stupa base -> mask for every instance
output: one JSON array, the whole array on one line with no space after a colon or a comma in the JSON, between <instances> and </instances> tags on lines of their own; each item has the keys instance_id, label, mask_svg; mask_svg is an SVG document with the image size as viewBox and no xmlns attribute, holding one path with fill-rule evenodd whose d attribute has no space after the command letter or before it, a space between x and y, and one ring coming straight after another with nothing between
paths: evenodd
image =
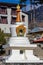
<instances>
[{"instance_id":1,"label":"stupa base","mask_svg":"<svg viewBox=\"0 0 43 65\"><path fill-rule=\"evenodd\" d=\"M40 63L38 62L42 63L43 61L41 60L37 57L33 55L33 50L28 50L30 51L26 50L25 53L21 54L20 55L20 50L12 50L12 52L10 56L6 59L5 58L5 63Z\"/></svg>"}]
</instances>

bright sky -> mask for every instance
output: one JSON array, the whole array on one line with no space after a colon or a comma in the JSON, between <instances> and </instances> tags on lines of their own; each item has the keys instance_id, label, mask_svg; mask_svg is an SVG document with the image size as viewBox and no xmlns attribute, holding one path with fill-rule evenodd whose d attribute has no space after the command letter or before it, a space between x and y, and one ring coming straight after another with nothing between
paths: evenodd
<instances>
[{"instance_id":1,"label":"bright sky","mask_svg":"<svg viewBox=\"0 0 43 65\"><path fill-rule=\"evenodd\" d=\"M11 3L19 3L20 0L0 0L0 2L4 2ZM29 10L30 9L29 5L30 7L30 0L27 0L26 5L27 3L27 8L25 9Z\"/></svg>"},{"instance_id":2,"label":"bright sky","mask_svg":"<svg viewBox=\"0 0 43 65\"><path fill-rule=\"evenodd\" d=\"M19 3L20 0L0 0L0 2L4 2L13 3ZM27 3L28 5L30 0L28 0Z\"/></svg>"},{"instance_id":3,"label":"bright sky","mask_svg":"<svg viewBox=\"0 0 43 65\"><path fill-rule=\"evenodd\" d=\"M18 3L20 1L18 0L0 0L0 2L4 2L11 3Z\"/></svg>"},{"instance_id":4,"label":"bright sky","mask_svg":"<svg viewBox=\"0 0 43 65\"><path fill-rule=\"evenodd\" d=\"M0 2L4 2L11 3L19 3L20 0L0 0ZM27 4L26 10L29 11L30 9L30 0L27 0L26 4Z\"/></svg>"}]
</instances>

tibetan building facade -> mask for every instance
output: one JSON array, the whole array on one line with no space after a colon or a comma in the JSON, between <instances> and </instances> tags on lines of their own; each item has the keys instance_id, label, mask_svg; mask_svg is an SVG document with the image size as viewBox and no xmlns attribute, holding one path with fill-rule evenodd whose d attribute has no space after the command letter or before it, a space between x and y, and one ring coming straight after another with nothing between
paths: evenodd
<instances>
[{"instance_id":1,"label":"tibetan building facade","mask_svg":"<svg viewBox=\"0 0 43 65\"><path fill-rule=\"evenodd\" d=\"M0 3L0 27L4 32L5 33L10 33L10 25L14 25L16 21L16 16L17 18L16 14L17 16L16 8L17 4L4 3ZM22 11L20 13L21 21L25 22L25 23L28 29L28 16L25 12L24 14ZM22 4L21 7L22 9ZM26 21L27 21L27 22L26 23Z\"/></svg>"}]
</instances>

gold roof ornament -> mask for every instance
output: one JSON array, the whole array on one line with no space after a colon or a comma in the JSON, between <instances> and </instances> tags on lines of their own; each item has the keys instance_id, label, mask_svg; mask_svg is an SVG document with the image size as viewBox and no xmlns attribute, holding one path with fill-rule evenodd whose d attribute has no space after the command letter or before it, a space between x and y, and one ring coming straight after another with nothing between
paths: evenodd
<instances>
[{"instance_id":1,"label":"gold roof ornament","mask_svg":"<svg viewBox=\"0 0 43 65\"><path fill-rule=\"evenodd\" d=\"M17 6L17 10L20 10L20 5L18 4Z\"/></svg>"},{"instance_id":2,"label":"gold roof ornament","mask_svg":"<svg viewBox=\"0 0 43 65\"><path fill-rule=\"evenodd\" d=\"M16 22L20 22L21 21L20 18L20 5L18 3L17 8L16 12L17 10L17 15Z\"/></svg>"},{"instance_id":3,"label":"gold roof ornament","mask_svg":"<svg viewBox=\"0 0 43 65\"><path fill-rule=\"evenodd\" d=\"M42 38L43 36L43 32L41 36Z\"/></svg>"},{"instance_id":4,"label":"gold roof ornament","mask_svg":"<svg viewBox=\"0 0 43 65\"><path fill-rule=\"evenodd\" d=\"M18 25L20 26L16 27L16 30L17 36L24 36L24 35L26 32L26 27L23 25Z\"/></svg>"}]
</instances>

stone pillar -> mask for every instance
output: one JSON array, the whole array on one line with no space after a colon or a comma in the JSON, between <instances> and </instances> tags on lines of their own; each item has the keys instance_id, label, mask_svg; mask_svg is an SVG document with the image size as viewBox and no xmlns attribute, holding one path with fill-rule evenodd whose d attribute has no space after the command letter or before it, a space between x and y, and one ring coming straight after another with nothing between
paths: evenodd
<instances>
[{"instance_id":1,"label":"stone pillar","mask_svg":"<svg viewBox=\"0 0 43 65\"><path fill-rule=\"evenodd\" d=\"M8 24L11 24L11 8L7 8L7 12L8 16L7 18L8 20Z\"/></svg>"}]
</instances>

